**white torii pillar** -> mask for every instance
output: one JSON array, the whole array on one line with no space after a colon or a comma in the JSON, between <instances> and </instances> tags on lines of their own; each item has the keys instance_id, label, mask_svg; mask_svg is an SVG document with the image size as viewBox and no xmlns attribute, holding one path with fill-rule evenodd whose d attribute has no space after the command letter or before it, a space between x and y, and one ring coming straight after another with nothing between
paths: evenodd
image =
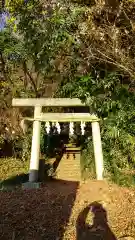
<instances>
[{"instance_id":1,"label":"white torii pillar","mask_svg":"<svg viewBox=\"0 0 135 240\"><path fill-rule=\"evenodd\" d=\"M32 139L31 156L30 163L29 178L29 182L38 182L39 163L40 146L40 136L41 122L37 120L36 119L33 123L33 134ZM36 106L34 110L34 118L35 118L40 115L42 107Z\"/></svg>"},{"instance_id":2,"label":"white torii pillar","mask_svg":"<svg viewBox=\"0 0 135 240\"><path fill-rule=\"evenodd\" d=\"M103 180L103 173L104 171L103 160L102 145L101 140L100 129L99 122L94 122L90 123L92 124L92 130L93 144L94 150L95 162L96 172L97 180Z\"/></svg>"}]
</instances>

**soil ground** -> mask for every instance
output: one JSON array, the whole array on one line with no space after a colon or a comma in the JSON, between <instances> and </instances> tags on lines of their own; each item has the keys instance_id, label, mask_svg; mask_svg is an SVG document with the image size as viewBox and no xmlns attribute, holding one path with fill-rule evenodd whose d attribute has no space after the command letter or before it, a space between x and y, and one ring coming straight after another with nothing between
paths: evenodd
<instances>
[{"instance_id":1,"label":"soil ground","mask_svg":"<svg viewBox=\"0 0 135 240\"><path fill-rule=\"evenodd\" d=\"M52 180L42 185L40 189L26 190L19 189L8 192L0 191L0 239L3 240L40 240L44 239L57 240L92 240L113 240L126 239L130 240L135 239L135 190L121 187L98 181L89 181L81 183L73 181Z\"/></svg>"}]
</instances>

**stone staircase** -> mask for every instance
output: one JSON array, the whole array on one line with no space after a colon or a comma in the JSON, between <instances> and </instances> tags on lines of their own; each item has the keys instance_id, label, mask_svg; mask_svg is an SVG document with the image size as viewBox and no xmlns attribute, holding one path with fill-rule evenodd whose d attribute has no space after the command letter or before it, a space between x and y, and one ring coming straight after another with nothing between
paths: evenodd
<instances>
[{"instance_id":1,"label":"stone staircase","mask_svg":"<svg viewBox=\"0 0 135 240\"><path fill-rule=\"evenodd\" d=\"M80 154L79 150L78 152L75 151L70 153L70 151L65 153L64 153L62 158L56 170L56 178L58 179L70 181L81 181L81 177L80 160Z\"/></svg>"}]
</instances>

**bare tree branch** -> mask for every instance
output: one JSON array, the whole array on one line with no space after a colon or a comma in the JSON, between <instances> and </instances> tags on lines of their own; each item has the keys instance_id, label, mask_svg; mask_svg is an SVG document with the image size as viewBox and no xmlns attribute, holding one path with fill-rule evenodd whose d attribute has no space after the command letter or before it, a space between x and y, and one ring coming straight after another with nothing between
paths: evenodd
<instances>
[{"instance_id":1,"label":"bare tree branch","mask_svg":"<svg viewBox=\"0 0 135 240\"><path fill-rule=\"evenodd\" d=\"M29 71L27 67L27 64L25 60L23 63L23 69L24 71L27 75L28 76L31 83L35 92L36 97L38 97L38 92L37 87L34 80Z\"/></svg>"},{"instance_id":2,"label":"bare tree branch","mask_svg":"<svg viewBox=\"0 0 135 240\"><path fill-rule=\"evenodd\" d=\"M129 73L130 76L135 78L135 74L133 74L131 69L130 68L126 68L122 63L121 65L118 61L114 61L113 58L111 58L104 53L97 49L98 54L99 53L104 57L105 57L104 61L106 59L107 62L112 64L122 69L128 73ZM100 58L99 59L100 61Z\"/></svg>"}]
</instances>

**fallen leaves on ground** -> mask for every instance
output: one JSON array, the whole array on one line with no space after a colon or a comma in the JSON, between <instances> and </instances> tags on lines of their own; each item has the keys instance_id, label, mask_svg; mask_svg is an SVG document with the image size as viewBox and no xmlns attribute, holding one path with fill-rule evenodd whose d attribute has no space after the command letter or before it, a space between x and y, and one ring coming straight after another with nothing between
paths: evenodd
<instances>
[{"instance_id":1,"label":"fallen leaves on ground","mask_svg":"<svg viewBox=\"0 0 135 240\"><path fill-rule=\"evenodd\" d=\"M116 237L118 239L123 236L125 240L127 235L131 237L128 239L135 239L135 193L134 189L130 189L119 187L115 185L111 185L104 182L91 181L81 184L78 182L74 182L58 180L54 180L46 183L40 189L22 190L20 189L8 192L0 192L0 240L40 240L44 239L57 240L73 240L88 239L86 228L87 225L92 223L94 215L90 213L87 218L82 220L84 222L81 230L81 222L78 221L81 212L94 202L98 202L105 210L107 217L107 227ZM78 235L78 228L82 233ZM95 237L89 239L99 239L94 235ZM94 227L91 231L94 231Z\"/></svg>"}]
</instances>

